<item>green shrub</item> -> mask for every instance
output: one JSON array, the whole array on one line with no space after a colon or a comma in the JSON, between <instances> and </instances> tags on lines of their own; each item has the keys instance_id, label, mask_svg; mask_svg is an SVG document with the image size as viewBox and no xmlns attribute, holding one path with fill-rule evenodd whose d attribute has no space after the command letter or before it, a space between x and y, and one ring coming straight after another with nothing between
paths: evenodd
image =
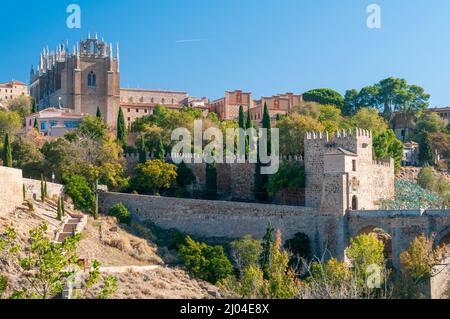
<instances>
[{"instance_id":1,"label":"green shrub","mask_svg":"<svg viewBox=\"0 0 450 319\"><path fill-rule=\"evenodd\" d=\"M78 175L74 175L65 179L66 185L66 193L72 198L75 208L81 210L85 212L89 212L93 206L95 199L94 195L85 177Z\"/></svg>"},{"instance_id":2,"label":"green shrub","mask_svg":"<svg viewBox=\"0 0 450 319\"><path fill-rule=\"evenodd\" d=\"M214 284L232 274L233 274L233 268L229 260L225 254L222 246L210 246L204 243L196 242L187 236L184 243L179 246L178 251L185 266L190 273L199 278Z\"/></svg>"},{"instance_id":3,"label":"green shrub","mask_svg":"<svg viewBox=\"0 0 450 319\"><path fill-rule=\"evenodd\" d=\"M305 188L305 175L304 166L302 166L296 162L285 162L281 164L281 165L277 173L273 175L269 178L268 187L268 192L272 195L284 189L288 189L290 190L298 188Z\"/></svg>"},{"instance_id":4,"label":"green shrub","mask_svg":"<svg viewBox=\"0 0 450 319\"><path fill-rule=\"evenodd\" d=\"M118 203L109 209L109 215L112 216L116 217L120 223L129 224L131 223L132 216L128 209L121 203Z\"/></svg>"}]
</instances>

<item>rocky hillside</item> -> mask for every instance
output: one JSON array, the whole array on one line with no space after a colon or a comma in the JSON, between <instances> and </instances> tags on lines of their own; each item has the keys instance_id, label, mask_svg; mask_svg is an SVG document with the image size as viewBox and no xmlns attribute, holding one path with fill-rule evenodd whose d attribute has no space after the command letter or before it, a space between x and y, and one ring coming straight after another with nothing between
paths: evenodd
<instances>
[{"instance_id":1,"label":"rocky hillside","mask_svg":"<svg viewBox=\"0 0 450 319\"><path fill-rule=\"evenodd\" d=\"M215 298L219 297L217 288L205 282L192 278L181 268L166 266L158 254L158 248L155 244L131 234L118 224L114 218L106 217L100 217L97 221L90 217L81 235L81 239L78 245L78 255L91 261L95 259L100 262L102 272L114 275L118 280L118 289L114 298L150 299L157 298L189 298L194 299ZM0 216L0 233L4 233L7 226L15 229L19 239L23 244L28 240L31 229L45 222L49 225L47 235L54 239L62 224L56 218L55 204L51 202L43 203L35 201L31 210L29 206L20 206L14 212ZM22 284L17 273L8 266L7 262L2 262L0 266L0 274L7 276L10 287L9 292ZM71 206L68 202L66 207Z\"/></svg>"},{"instance_id":2,"label":"rocky hillside","mask_svg":"<svg viewBox=\"0 0 450 319\"><path fill-rule=\"evenodd\" d=\"M421 169L422 168L416 167L402 167L398 175L397 174L397 179L402 179L407 180L414 183L417 181L417 177ZM450 183L450 175L448 172L444 172L438 171L433 168L433 170L437 176L441 176L445 177Z\"/></svg>"}]
</instances>

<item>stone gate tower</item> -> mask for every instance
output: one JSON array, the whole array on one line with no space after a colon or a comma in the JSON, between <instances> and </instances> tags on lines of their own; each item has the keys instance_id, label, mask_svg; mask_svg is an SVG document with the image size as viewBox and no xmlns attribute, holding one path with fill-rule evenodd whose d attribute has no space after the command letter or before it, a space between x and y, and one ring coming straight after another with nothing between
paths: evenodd
<instances>
[{"instance_id":1,"label":"stone gate tower","mask_svg":"<svg viewBox=\"0 0 450 319\"><path fill-rule=\"evenodd\" d=\"M120 67L119 46L117 45L114 57L113 53L113 47L111 43L106 43L103 39L99 40L97 34L92 38L88 33L87 40L82 40L73 48L73 52L69 53L68 45L60 44L55 51L49 51L48 47L43 50L37 70L32 67L30 74L30 92L32 97L36 99L39 109L59 106L71 109L76 113L90 114L95 115L98 106L105 121L110 127L115 128L120 100Z\"/></svg>"},{"instance_id":2,"label":"stone gate tower","mask_svg":"<svg viewBox=\"0 0 450 319\"><path fill-rule=\"evenodd\" d=\"M394 162L391 158L377 161L373 158L372 139L371 132L361 129L336 132L330 139L328 132L322 133L309 132L305 134L305 140L306 206L318 208L322 211L344 215L351 210L371 210L378 209L382 199L392 197L394 193Z\"/></svg>"}]
</instances>

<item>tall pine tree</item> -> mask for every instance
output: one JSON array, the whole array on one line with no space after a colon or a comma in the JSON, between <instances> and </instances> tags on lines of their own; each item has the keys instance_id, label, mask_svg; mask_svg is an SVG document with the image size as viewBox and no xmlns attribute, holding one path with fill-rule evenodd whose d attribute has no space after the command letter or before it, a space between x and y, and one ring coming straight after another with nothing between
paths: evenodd
<instances>
[{"instance_id":1,"label":"tall pine tree","mask_svg":"<svg viewBox=\"0 0 450 319\"><path fill-rule=\"evenodd\" d=\"M246 130L245 123L245 119L244 115L243 106L241 105L239 106L238 125L239 129ZM244 155L245 154L241 154L240 149L240 145L241 141L243 141L245 135L240 132L239 132L238 136L237 145L237 155L240 157Z\"/></svg>"},{"instance_id":2,"label":"tall pine tree","mask_svg":"<svg viewBox=\"0 0 450 319\"><path fill-rule=\"evenodd\" d=\"M117 121L117 141L120 146L125 147L127 143L127 131L124 114L123 113L122 108L119 108L119 111Z\"/></svg>"},{"instance_id":3,"label":"tall pine tree","mask_svg":"<svg viewBox=\"0 0 450 319\"><path fill-rule=\"evenodd\" d=\"M217 172L216 165L215 163L209 164L211 163L207 163L206 166L206 198L209 199L216 199L217 197Z\"/></svg>"},{"instance_id":4,"label":"tall pine tree","mask_svg":"<svg viewBox=\"0 0 450 319\"><path fill-rule=\"evenodd\" d=\"M8 133L6 133L4 139L2 155L3 166L8 167L12 167L13 165L12 154L12 150Z\"/></svg>"}]
</instances>

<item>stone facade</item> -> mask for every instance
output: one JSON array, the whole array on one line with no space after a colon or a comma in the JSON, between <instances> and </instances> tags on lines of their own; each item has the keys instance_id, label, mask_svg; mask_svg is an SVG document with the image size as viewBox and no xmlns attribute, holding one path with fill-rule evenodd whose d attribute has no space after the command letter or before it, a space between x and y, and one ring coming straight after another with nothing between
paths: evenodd
<instances>
[{"instance_id":1,"label":"stone facade","mask_svg":"<svg viewBox=\"0 0 450 319\"><path fill-rule=\"evenodd\" d=\"M22 172L21 170L0 166L0 216L12 211L23 202L23 195Z\"/></svg>"},{"instance_id":2,"label":"stone facade","mask_svg":"<svg viewBox=\"0 0 450 319\"><path fill-rule=\"evenodd\" d=\"M380 204L380 199L393 197L395 190L394 163L392 159L373 161L372 138L370 131L356 129L352 132L348 131L338 132L330 138L326 132L324 134L311 132L305 134L305 163L306 185L306 207L319 207L323 210L346 212L352 210L366 210L377 209Z\"/></svg>"},{"instance_id":3,"label":"stone facade","mask_svg":"<svg viewBox=\"0 0 450 319\"><path fill-rule=\"evenodd\" d=\"M71 54L67 45L59 44L54 52L46 48L41 55L39 65L36 72L32 67L30 74L30 92L32 97L36 99L39 110L54 106L61 106L72 109L75 113L95 115L98 106L107 124L112 127L116 126L120 97L120 67L119 46L117 45L114 57L112 44L98 39L97 35L92 39L89 34L86 40L81 40Z\"/></svg>"}]
</instances>

